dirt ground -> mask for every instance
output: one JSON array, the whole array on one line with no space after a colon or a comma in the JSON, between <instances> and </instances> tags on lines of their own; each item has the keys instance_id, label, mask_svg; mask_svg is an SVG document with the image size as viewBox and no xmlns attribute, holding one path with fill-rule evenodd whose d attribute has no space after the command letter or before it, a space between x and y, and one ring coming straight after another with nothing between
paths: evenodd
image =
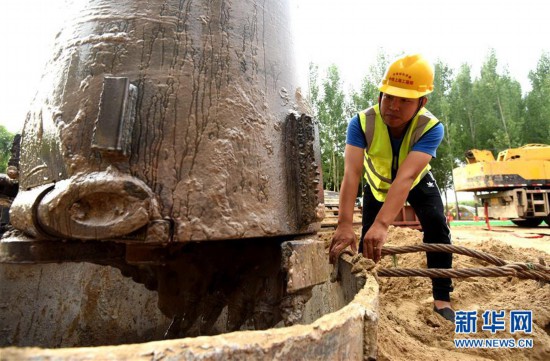
<instances>
[{"instance_id":1,"label":"dirt ground","mask_svg":"<svg viewBox=\"0 0 550 361\"><path fill-rule=\"evenodd\" d=\"M522 280L515 277L453 279L454 291L451 295L454 310L477 311L477 332L469 335L455 334L455 324L447 321L432 311L431 281L426 278L387 278L380 278L380 315L378 337L379 360L493 360L506 361L529 360L550 360L550 284L543 284L534 280ZM492 232L478 227L459 226L451 229L454 244L485 252L508 261L539 263L541 258L550 264L550 227L539 227L531 229L520 229L516 227L492 227ZM478 348L460 349L455 347L454 340L459 338L476 339L533 339L533 348ZM393 246L402 246L422 243L422 233L413 229L391 227L386 245ZM533 319L531 335L520 332L510 334L509 323L510 310L531 310ZM504 319L507 330L494 332L482 331L483 320L482 315L486 310L506 311ZM426 262L424 253L410 253L397 256L398 268L426 268ZM486 261L455 254L453 258L453 268L463 268L484 267L488 265ZM381 267L393 267L393 257L385 257L381 262ZM332 231L322 235L327 241L332 237Z\"/></svg>"}]
</instances>

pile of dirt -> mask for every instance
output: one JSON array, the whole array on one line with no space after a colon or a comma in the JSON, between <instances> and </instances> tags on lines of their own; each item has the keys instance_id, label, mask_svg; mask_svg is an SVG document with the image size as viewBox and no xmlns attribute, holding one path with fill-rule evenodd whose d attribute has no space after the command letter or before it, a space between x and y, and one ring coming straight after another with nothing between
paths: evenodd
<instances>
[{"instance_id":1,"label":"pile of dirt","mask_svg":"<svg viewBox=\"0 0 550 361\"><path fill-rule=\"evenodd\" d=\"M550 285L533 280L523 280L513 277L486 278L480 277L453 280L454 291L451 295L454 310L477 311L477 332L465 335L455 333L455 325L433 312L433 299L431 295L431 282L429 278L409 277L380 277L380 316L378 334L378 350L379 360L491 360L507 361L528 360L550 360ZM496 256L507 261L522 262L538 262L541 257L548 264L550 260L550 254L531 248L514 248L495 239L489 238L481 243L462 241L460 245ZM454 339L533 339L533 348L471 348L467 349L455 347ZM412 229L390 227L386 245L391 246L413 245L422 243L422 233ZM522 332L510 333L509 324L509 315L511 310L532 310L533 328L531 335ZM486 310L505 311L506 330L493 333L482 330L483 321L482 314ZM426 268L425 253L410 253L396 256L398 268ZM454 254L453 259L453 268L461 269L487 266L487 262L473 258ZM384 268L394 267L394 257L388 256L381 259L380 266ZM327 233L322 236L326 242L330 242L331 234Z\"/></svg>"}]
</instances>

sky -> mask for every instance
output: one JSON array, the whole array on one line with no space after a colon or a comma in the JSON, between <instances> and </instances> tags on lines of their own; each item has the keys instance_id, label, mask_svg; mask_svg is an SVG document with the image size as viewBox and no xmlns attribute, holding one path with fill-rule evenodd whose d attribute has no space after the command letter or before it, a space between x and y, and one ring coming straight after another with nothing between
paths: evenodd
<instances>
[{"instance_id":1,"label":"sky","mask_svg":"<svg viewBox=\"0 0 550 361\"><path fill-rule=\"evenodd\" d=\"M377 53L381 47L389 56L403 53L421 53L432 61L441 60L456 70L464 63L471 64L474 76L479 76L479 70L491 48L495 49L501 72L506 67L514 78L520 82L524 92L531 88L527 77L530 70L534 70L543 50L550 51L550 22L548 18L550 2L541 0L499 0L462 0L458 1L438 0L409 1L405 0L373 1L341 0L337 1L311 0L297 0L299 30L297 30L300 59L308 57L321 67L326 67L331 64L337 65L346 83L358 87L362 77L367 74L369 65L375 62Z\"/></svg>"},{"instance_id":2,"label":"sky","mask_svg":"<svg viewBox=\"0 0 550 361\"><path fill-rule=\"evenodd\" d=\"M442 60L455 70L463 63L471 64L474 78L479 76L479 69L491 48L495 49L501 70L507 68L513 77L521 83L524 92L531 88L527 77L529 71L534 70L543 51L550 51L550 22L546 19L550 11L550 2L543 0L446 0L430 0L416 1L404 0L382 1L352 0L289 0L293 16L297 67L301 73L300 84L305 84L308 64L312 62L319 65L321 71L331 64L337 65L345 83L345 89L357 88L381 49L389 55L403 53L421 53L433 61ZM0 2L0 32L1 36L0 69L0 124L13 132L20 130L36 90L45 65L50 56L55 36L61 27L65 9L64 0L21 0Z\"/></svg>"}]
</instances>

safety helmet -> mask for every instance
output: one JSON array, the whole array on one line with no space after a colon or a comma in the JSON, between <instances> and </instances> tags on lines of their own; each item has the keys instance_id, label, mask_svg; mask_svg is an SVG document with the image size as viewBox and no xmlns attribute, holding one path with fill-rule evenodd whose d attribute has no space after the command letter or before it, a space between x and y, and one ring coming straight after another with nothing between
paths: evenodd
<instances>
[{"instance_id":1,"label":"safety helmet","mask_svg":"<svg viewBox=\"0 0 550 361\"><path fill-rule=\"evenodd\" d=\"M434 87L433 83L434 79L434 67L421 55L415 54L413 55L407 55L397 59L389 66L379 86L379 90L390 95L407 98L419 98L432 92Z\"/></svg>"}]
</instances>

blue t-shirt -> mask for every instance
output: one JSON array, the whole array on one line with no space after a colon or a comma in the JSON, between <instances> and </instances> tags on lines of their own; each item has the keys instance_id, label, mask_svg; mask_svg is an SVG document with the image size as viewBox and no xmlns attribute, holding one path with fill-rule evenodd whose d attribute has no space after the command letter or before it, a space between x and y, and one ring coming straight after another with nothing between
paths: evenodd
<instances>
[{"instance_id":1,"label":"blue t-shirt","mask_svg":"<svg viewBox=\"0 0 550 361\"><path fill-rule=\"evenodd\" d=\"M426 153L435 158L436 156L436 151L442 140L444 135L444 127L442 123L439 123L422 136L417 143L413 146L412 150ZM365 149L367 146L365 137L363 133L358 115L356 114L350 121L348 125L346 143L347 144ZM390 136L394 152L399 149L402 139L396 139Z\"/></svg>"}]
</instances>

